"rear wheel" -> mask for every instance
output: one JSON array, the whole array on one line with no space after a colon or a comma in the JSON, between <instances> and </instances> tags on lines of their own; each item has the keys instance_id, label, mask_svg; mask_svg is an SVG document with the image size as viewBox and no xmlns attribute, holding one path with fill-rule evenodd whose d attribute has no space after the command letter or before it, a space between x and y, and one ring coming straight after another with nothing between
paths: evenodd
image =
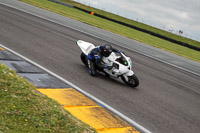
<instances>
[{"instance_id":1,"label":"rear wheel","mask_svg":"<svg viewBox=\"0 0 200 133\"><path fill-rule=\"evenodd\" d=\"M85 66L86 65L88 68L87 57L83 52L82 52L80 56L81 60Z\"/></svg>"},{"instance_id":2,"label":"rear wheel","mask_svg":"<svg viewBox=\"0 0 200 133\"><path fill-rule=\"evenodd\" d=\"M139 81L137 77L135 76L137 75L128 76L126 77L122 75L121 78L126 84L134 88L138 86L139 85Z\"/></svg>"}]
</instances>

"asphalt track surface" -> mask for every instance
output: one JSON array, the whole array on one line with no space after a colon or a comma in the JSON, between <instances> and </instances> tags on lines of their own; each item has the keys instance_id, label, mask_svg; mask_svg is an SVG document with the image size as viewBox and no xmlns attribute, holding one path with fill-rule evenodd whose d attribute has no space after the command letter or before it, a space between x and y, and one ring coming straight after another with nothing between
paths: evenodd
<instances>
[{"instance_id":1,"label":"asphalt track surface","mask_svg":"<svg viewBox=\"0 0 200 133\"><path fill-rule=\"evenodd\" d=\"M95 77L90 76L86 67L80 62L80 50L76 43L76 41L80 39L91 42L98 45L106 42L97 38L51 22L2 5L0 5L0 43L41 65L76 85L109 105L146 128L152 132L161 133L166 133L170 132L177 133L195 133L200 131L200 77L177 68L160 62L127 49L111 44L122 51L132 58L134 67L133 69L140 81L140 85L136 90L127 86L120 80L105 78L102 74Z\"/></svg>"}]
</instances>

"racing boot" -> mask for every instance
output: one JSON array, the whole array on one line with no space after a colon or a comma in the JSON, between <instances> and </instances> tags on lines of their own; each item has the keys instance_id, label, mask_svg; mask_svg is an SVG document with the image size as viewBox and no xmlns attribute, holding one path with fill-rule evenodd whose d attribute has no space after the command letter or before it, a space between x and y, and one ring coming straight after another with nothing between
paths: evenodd
<instances>
[{"instance_id":1,"label":"racing boot","mask_svg":"<svg viewBox=\"0 0 200 133\"><path fill-rule=\"evenodd\" d=\"M91 76L96 76L97 70L94 62L90 60L88 60L89 72Z\"/></svg>"}]
</instances>

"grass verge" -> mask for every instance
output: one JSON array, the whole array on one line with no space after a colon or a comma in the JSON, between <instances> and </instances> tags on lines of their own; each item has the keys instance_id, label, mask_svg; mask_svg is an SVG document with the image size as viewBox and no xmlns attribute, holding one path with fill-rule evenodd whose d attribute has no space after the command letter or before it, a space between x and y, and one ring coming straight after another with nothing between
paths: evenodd
<instances>
[{"instance_id":1,"label":"grass verge","mask_svg":"<svg viewBox=\"0 0 200 133\"><path fill-rule=\"evenodd\" d=\"M130 28L110 21L91 15L73 8L68 7L51 2L47 0L19 0L29 4L54 12L77 20L97 27L110 31L114 33L122 35L149 45L162 49L193 60L200 62L200 52L181 46L164 40L150 35ZM112 14L96 9L80 4L77 3L70 0L61 0L68 3L69 3L73 5L79 5L79 7L89 10L91 10L98 13L117 20L121 20L123 22L131 23L131 24L139 26L139 27L147 29L156 33L159 33L163 35L163 34L169 37L169 36L175 39L180 40L183 42L187 42L189 44L194 44L200 47L200 43L196 41L179 36L160 30L131 20Z\"/></svg>"},{"instance_id":2,"label":"grass verge","mask_svg":"<svg viewBox=\"0 0 200 133\"><path fill-rule=\"evenodd\" d=\"M23 133L27 132L32 133L42 132L46 132L73 133L71 132L78 133L91 133L96 132L92 128L78 120L61 107L60 104L44 95L40 94L33 85L23 78L16 74L16 72L8 68L4 65L0 63L0 98L1 96L0 105L0 132L13 133L18 132Z\"/></svg>"},{"instance_id":3,"label":"grass verge","mask_svg":"<svg viewBox=\"0 0 200 133\"><path fill-rule=\"evenodd\" d=\"M83 9L94 12L95 13L105 16L109 18L111 18L115 20L117 20L121 22L125 22L124 23L132 25L140 28L145 29L149 31L151 31L158 34L171 38L178 41L184 42L189 44L200 48L200 42L187 38L174 34L171 33L154 27L138 22L133 20L122 17L118 15L113 14L105 11L101 10L88 6L75 2L71 0L58 0L60 1L71 4L82 9Z\"/></svg>"}]
</instances>

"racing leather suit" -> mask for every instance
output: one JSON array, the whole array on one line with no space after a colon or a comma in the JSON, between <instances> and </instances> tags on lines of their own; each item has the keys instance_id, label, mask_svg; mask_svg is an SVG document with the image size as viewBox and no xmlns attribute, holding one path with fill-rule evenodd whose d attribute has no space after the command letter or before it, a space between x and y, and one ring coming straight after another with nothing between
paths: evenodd
<instances>
[{"instance_id":1,"label":"racing leather suit","mask_svg":"<svg viewBox=\"0 0 200 133\"><path fill-rule=\"evenodd\" d=\"M108 66L104 63L102 59L103 57L103 52L102 54L103 49L102 46L98 46L100 47L95 48L88 54L87 59L88 57L88 61L89 71L90 75L95 76L97 72L97 68L100 72L101 70L103 73L105 68L111 70L112 68L112 66ZM112 48L112 51L115 52L120 53L120 51L116 49Z\"/></svg>"}]
</instances>

